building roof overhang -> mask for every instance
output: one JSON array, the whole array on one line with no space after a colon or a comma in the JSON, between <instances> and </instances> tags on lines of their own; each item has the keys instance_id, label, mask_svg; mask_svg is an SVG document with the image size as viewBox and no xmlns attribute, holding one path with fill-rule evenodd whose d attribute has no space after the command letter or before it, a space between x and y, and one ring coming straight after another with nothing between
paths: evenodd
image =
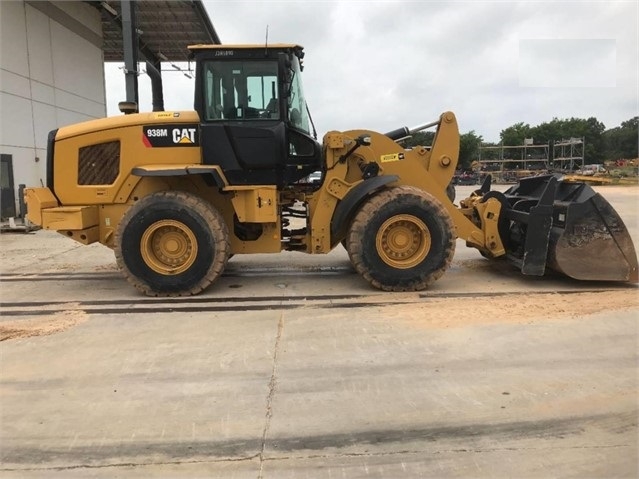
<instances>
[{"instance_id":1,"label":"building roof overhang","mask_svg":"<svg viewBox=\"0 0 639 479\"><path fill-rule=\"evenodd\" d=\"M203 5L200 0L160 1L155 0L141 0L131 2L135 6L139 43L139 51L141 56L152 63L163 61L176 62L187 61L189 56L188 46L196 44L220 44L221 42ZM124 62L121 1L112 0L92 0L87 2L100 11L102 21L104 62Z\"/></svg>"}]
</instances>

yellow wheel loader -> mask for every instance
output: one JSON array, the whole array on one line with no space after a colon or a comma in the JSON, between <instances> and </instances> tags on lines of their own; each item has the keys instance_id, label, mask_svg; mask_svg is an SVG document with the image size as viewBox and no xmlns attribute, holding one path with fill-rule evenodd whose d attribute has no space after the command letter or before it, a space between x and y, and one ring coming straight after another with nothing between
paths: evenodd
<instances>
[{"instance_id":1,"label":"yellow wheel loader","mask_svg":"<svg viewBox=\"0 0 639 479\"><path fill-rule=\"evenodd\" d=\"M505 193L490 191L490 177L478 190L455 206L451 184L459 154L459 134L455 114L445 111L435 122L380 134L368 130L329 131L318 144L303 92L301 79L303 48L293 44L268 45L198 45L190 48L196 62L195 111L135 113L64 127L49 133L47 157L47 187L26 189L29 221L85 244L99 242L113 249L119 267L135 288L148 295L176 296L200 293L220 276L231 254L293 251L322 255L343 244L356 270L374 287L389 291L421 291L447 271L453 257L457 237L489 258L507 257L526 275L543 275L549 268L578 279L637 281L637 259L631 239L620 217L606 201L585 184L564 182L552 175L524 179ZM435 127L433 145L406 149L397 141L418 131ZM309 182L304 179L317 170L322 174L320 182Z\"/></svg>"}]
</instances>

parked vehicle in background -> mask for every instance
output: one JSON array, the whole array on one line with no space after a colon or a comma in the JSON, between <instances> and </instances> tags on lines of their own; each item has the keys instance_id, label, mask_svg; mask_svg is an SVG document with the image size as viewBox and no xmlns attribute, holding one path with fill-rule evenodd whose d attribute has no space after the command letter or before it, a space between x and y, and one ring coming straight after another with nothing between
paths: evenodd
<instances>
[{"instance_id":1,"label":"parked vehicle in background","mask_svg":"<svg viewBox=\"0 0 639 479\"><path fill-rule=\"evenodd\" d=\"M593 176L597 174L604 173L608 172L607 171L603 164L591 164L587 165L584 165L582 169L576 173L586 176Z\"/></svg>"},{"instance_id":2,"label":"parked vehicle in background","mask_svg":"<svg viewBox=\"0 0 639 479\"><path fill-rule=\"evenodd\" d=\"M479 184L479 174L472 172L464 172L460 174L455 174L453 178L453 183L457 185L474 185Z\"/></svg>"},{"instance_id":3,"label":"parked vehicle in background","mask_svg":"<svg viewBox=\"0 0 639 479\"><path fill-rule=\"evenodd\" d=\"M307 182L313 184L319 184L321 181L322 176L320 171L318 171L311 173L307 178Z\"/></svg>"}]
</instances>

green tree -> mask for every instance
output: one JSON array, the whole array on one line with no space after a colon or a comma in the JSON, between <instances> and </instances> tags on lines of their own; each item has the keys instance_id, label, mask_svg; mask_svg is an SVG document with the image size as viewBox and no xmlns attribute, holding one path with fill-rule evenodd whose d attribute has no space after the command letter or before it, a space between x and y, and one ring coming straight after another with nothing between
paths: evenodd
<instances>
[{"instance_id":1,"label":"green tree","mask_svg":"<svg viewBox=\"0 0 639 479\"><path fill-rule=\"evenodd\" d=\"M471 163L479 158L479 149L482 143L483 139L481 135L477 135L473 129L470 132L460 135L460 150L458 168L461 168L465 170L470 169Z\"/></svg>"},{"instance_id":2,"label":"green tree","mask_svg":"<svg viewBox=\"0 0 639 479\"><path fill-rule=\"evenodd\" d=\"M521 122L519 122L505 129L500 132L500 137L502 144L507 146L511 146L524 145L524 138L530 138L531 134L531 128L529 124Z\"/></svg>"},{"instance_id":3,"label":"green tree","mask_svg":"<svg viewBox=\"0 0 639 479\"><path fill-rule=\"evenodd\" d=\"M604 124L593 117L589 117L581 126L582 135L586 140L584 151L585 161L587 163L603 163L605 159L605 143L603 135L606 129Z\"/></svg>"},{"instance_id":4,"label":"green tree","mask_svg":"<svg viewBox=\"0 0 639 479\"><path fill-rule=\"evenodd\" d=\"M565 120L561 120L557 118L553 118L550 122L545 122L536 126L531 129L531 134L536 144L546 143L550 141L561 140L562 138L566 138L570 136L565 133Z\"/></svg>"},{"instance_id":5,"label":"green tree","mask_svg":"<svg viewBox=\"0 0 639 479\"><path fill-rule=\"evenodd\" d=\"M422 131L420 132L414 133L411 137L406 139L401 142L405 148L409 148L417 146L428 146L432 145L433 140L435 133L432 131Z\"/></svg>"},{"instance_id":6,"label":"green tree","mask_svg":"<svg viewBox=\"0 0 639 479\"><path fill-rule=\"evenodd\" d=\"M603 134L605 130L605 125L593 117L587 119L573 118L567 119L558 119L554 117L552 121L542 123L536 126L531 129L531 134L534 138L536 144L546 143L550 141L558 141L563 139L576 138L584 138L585 143L584 152L584 161L586 164L595 163L602 163L604 158L604 145Z\"/></svg>"},{"instance_id":7,"label":"green tree","mask_svg":"<svg viewBox=\"0 0 639 479\"><path fill-rule=\"evenodd\" d=\"M639 157L639 117L635 117L623 122L620 126L607 130L603 133L604 145L604 152L605 160L633 159Z\"/></svg>"}]
</instances>

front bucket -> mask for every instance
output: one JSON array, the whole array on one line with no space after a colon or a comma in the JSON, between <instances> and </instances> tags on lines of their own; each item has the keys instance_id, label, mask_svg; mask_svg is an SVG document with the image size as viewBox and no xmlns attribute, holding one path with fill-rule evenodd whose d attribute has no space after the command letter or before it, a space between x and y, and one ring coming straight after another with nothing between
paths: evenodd
<instances>
[{"instance_id":1,"label":"front bucket","mask_svg":"<svg viewBox=\"0 0 639 479\"><path fill-rule=\"evenodd\" d=\"M524 274L543 275L546 267L580 280L625 281L639 282L639 276L636 252L630 235L620 216L604 198L585 183L563 182L554 174L522 179L519 184L507 190L504 194L511 208L505 215L511 222L507 241L508 257L519 266Z\"/></svg>"}]
</instances>

